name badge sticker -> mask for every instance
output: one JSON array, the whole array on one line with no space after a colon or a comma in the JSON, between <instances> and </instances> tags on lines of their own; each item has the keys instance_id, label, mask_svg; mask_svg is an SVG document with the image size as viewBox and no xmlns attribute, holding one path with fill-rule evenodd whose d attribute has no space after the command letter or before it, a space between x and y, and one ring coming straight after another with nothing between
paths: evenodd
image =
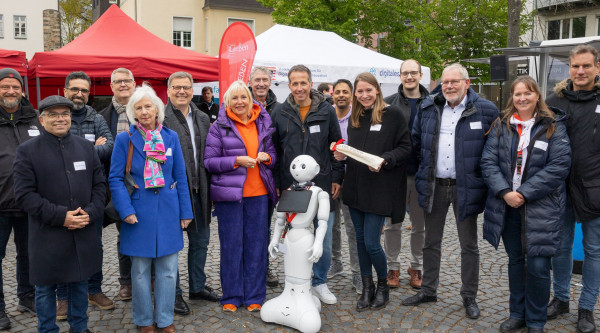
<instances>
[{"instance_id":1,"label":"name badge sticker","mask_svg":"<svg viewBox=\"0 0 600 333\"><path fill-rule=\"evenodd\" d=\"M382 126L382 124L375 124L377 125L373 125L370 127L370 131L380 131Z\"/></svg>"},{"instance_id":2,"label":"name badge sticker","mask_svg":"<svg viewBox=\"0 0 600 333\"><path fill-rule=\"evenodd\" d=\"M595 108L595 113L600 113L600 105L597 105L596 110Z\"/></svg>"},{"instance_id":3,"label":"name badge sticker","mask_svg":"<svg viewBox=\"0 0 600 333\"><path fill-rule=\"evenodd\" d=\"M218 117L216 115L212 115L211 117L212 119L216 119Z\"/></svg>"},{"instance_id":4,"label":"name badge sticker","mask_svg":"<svg viewBox=\"0 0 600 333\"><path fill-rule=\"evenodd\" d=\"M287 248L285 244L283 243L278 243L278 250L283 254L285 254L287 252Z\"/></svg>"},{"instance_id":5,"label":"name badge sticker","mask_svg":"<svg viewBox=\"0 0 600 333\"><path fill-rule=\"evenodd\" d=\"M480 121L476 121L478 122L470 122L470 128L473 130L482 129L482 122Z\"/></svg>"},{"instance_id":6,"label":"name badge sticker","mask_svg":"<svg viewBox=\"0 0 600 333\"><path fill-rule=\"evenodd\" d=\"M172 156L172 148L168 148L166 152L166 156Z\"/></svg>"},{"instance_id":7,"label":"name badge sticker","mask_svg":"<svg viewBox=\"0 0 600 333\"><path fill-rule=\"evenodd\" d=\"M542 149L542 150L546 151L548 146L548 143L546 142L537 140L534 144L534 148Z\"/></svg>"},{"instance_id":8,"label":"name badge sticker","mask_svg":"<svg viewBox=\"0 0 600 333\"><path fill-rule=\"evenodd\" d=\"M86 166L85 161L76 161L78 162L74 162L74 170L77 171L86 170Z\"/></svg>"},{"instance_id":9,"label":"name badge sticker","mask_svg":"<svg viewBox=\"0 0 600 333\"><path fill-rule=\"evenodd\" d=\"M28 130L28 132L29 136L33 137L34 136L38 136L40 135L40 131L36 129L32 129Z\"/></svg>"},{"instance_id":10,"label":"name badge sticker","mask_svg":"<svg viewBox=\"0 0 600 333\"><path fill-rule=\"evenodd\" d=\"M95 142L95 134L85 134L84 136L86 140L93 142Z\"/></svg>"},{"instance_id":11,"label":"name badge sticker","mask_svg":"<svg viewBox=\"0 0 600 333\"><path fill-rule=\"evenodd\" d=\"M318 125L312 125L314 126L310 126L309 129L310 133L319 133L320 131L320 126Z\"/></svg>"}]
</instances>

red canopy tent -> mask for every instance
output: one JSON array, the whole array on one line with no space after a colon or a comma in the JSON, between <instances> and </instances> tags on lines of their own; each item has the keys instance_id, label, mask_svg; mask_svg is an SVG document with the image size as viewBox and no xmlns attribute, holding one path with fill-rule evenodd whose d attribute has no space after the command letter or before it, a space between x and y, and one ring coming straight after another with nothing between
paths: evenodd
<instances>
[{"instance_id":1,"label":"red canopy tent","mask_svg":"<svg viewBox=\"0 0 600 333\"><path fill-rule=\"evenodd\" d=\"M4 49L0 49L0 68L10 68L14 69L19 72L20 76L27 76L27 66L26 53L22 51L8 50Z\"/></svg>"},{"instance_id":2,"label":"red canopy tent","mask_svg":"<svg viewBox=\"0 0 600 333\"><path fill-rule=\"evenodd\" d=\"M71 71L85 71L92 79L92 95L112 95L110 88L110 76L114 69L124 67L132 71L138 85L148 80L161 98L166 99L166 80L175 71L185 71L191 74L196 82L218 81L218 58L179 47L161 39L142 27L129 17L117 5L112 5L98 20L83 33L67 45L58 50L36 53L29 63L29 72L30 84L36 84L37 96L45 97L54 94L61 94L65 78Z\"/></svg>"}]
</instances>

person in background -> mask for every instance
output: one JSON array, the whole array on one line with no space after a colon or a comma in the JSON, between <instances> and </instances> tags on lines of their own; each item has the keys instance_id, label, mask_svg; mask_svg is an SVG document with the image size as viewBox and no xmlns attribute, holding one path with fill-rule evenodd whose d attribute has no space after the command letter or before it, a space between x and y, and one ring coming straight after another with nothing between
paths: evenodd
<instances>
[{"instance_id":1,"label":"person in background","mask_svg":"<svg viewBox=\"0 0 600 333\"><path fill-rule=\"evenodd\" d=\"M325 83L320 83L317 90L322 93L327 101L328 102L333 105L334 103L332 96L333 92L333 85L330 83L323 82Z\"/></svg>"},{"instance_id":2,"label":"person in background","mask_svg":"<svg viewBox=\"0 0 600 333\"><path fill-rule=\"evenodd\" d=\"M202 100L198 107L201 111L208 115L211 125L217 119L219 111L219 105L214 102L213 92L212 87L206 86L202 88Z\"/></svg>"}]
</instances>

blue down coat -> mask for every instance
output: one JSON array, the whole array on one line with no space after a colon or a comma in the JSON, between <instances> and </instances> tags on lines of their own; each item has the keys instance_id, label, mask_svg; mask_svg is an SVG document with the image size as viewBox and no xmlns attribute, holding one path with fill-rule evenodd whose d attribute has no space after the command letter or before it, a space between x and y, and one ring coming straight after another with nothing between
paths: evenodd
<instances>
[{"instance_id":1,"label":"blue down coat","mask_svg":"<svg viewBox=\"0 0 600 333\"><path fill-rule=\"evenodd\" d=\"M486 140L486 134L492 123L498 116L498 111L495 105L489 101L479 96L476 92L468 88L466 107L456 126L455 134L455 154L456 182L458 202L458 220L461 221L472 215L481 213L484 208L487 188L481 176L480 159ZM419 167L415 177L416 187L419 194L419 204L427 212L431 212L435 184L438 146L442 112L446 101L441 93L434 97L428 98L423 101L412 129L413 149L419 161Z\"/></svg>"},{"instance_id":2,"label":"blue down coat","mask_svg":"<svg viewBox=\"0 0 600 333\"><path fill-rule=\"evenodd\" d=\"M523 172L522 183L517 192L521 193L525 199L525 204L521 207L527 256L553 256L559 247L560 241L561 217L564 213L566 202L565 180L569 172L571 160L571 151L564 121L566 117L564 111L552 109L555 113L555 133L547 140L546 133L552 120L548 118L537 119L531 132L530 144L527 148L528 153ZM501 196L512 190L512 182L517 154L518 136L515 126L509 131L505 123L499 123L492 129L485 146L481 163L484 179L489 189L485 208L483 233L484 237L497 249L505 225L507 205Z\"/></svg>"},{"instance_id":3,"label":"blue down coat","mask_svg":"<svg viewBox=\"0 0 600 333\"><path fill-rule=\"evenodd\" d=\"M109 182L113 203L119 215L124 218L135 213L139 223L134 224L122 223L120 234L121 239L120 252L125 255L152 258L156 258L175 253L183 248L183 235L180 220L193 218L185 164L177 133L165 127L160 131L166 150L167 160L162 166L162 170L165 182L165 187L144 189L143 170L147 154L143 151L144 139L134 124L128 131L132 133L131 138L127 132L123 132L117 135L112 155ZM134 190L130 197L124 183L124 177L130 139L134 147L132 162L131 173L139 189Z\"/></svg>"}]
</instances>

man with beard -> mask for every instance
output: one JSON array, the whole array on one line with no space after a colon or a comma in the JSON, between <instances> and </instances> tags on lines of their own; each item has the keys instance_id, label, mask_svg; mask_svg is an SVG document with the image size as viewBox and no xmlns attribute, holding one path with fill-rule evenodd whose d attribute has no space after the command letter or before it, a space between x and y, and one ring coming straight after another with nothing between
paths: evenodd
<instances>
[{"instance_id":1,"label":"man with beard","mask_svg":"<svg viewBox=\"0 0 600 333\"><path fill-rule=\"evenodd\" d=\"M102 164L107 162L111 155L114 142L113 137L108 127L104 118L100 115L91 107L86 105L90 94L91 81L89 77L86 73L79 71L70 73L65 79L64 96L74 103L71 113L71 121L70 134L81 137L93 143L94 148ZM104 310L114 308L114 302L106 296L102 291L101 285L103 280L102 269L88 279L88 302ZM59 284L57 290L57 319L62 320L66 319L68 306L67 297L67 285ZM97 221L94 223L100 242L102 237L103 216L99 216Z\"/></svg>"},{"instance_id":2,"label":"man with beard","mask_svg":"<svg viewBox=\"0 0 600 333\"><path fill-rule=\"evenodd\" d=\"M14 230L14 240L17 254L16 259L17 263L16 272L18 305L17 309L21 312L28 311L35 314L34 288L29 281L28 231L26 213L16 205L14 198L13 183L13 163L18 146L26 141L39 135L41 126L38 119L36 110L32 106L22 95L22 89L23 81L18 72L10 68L2 68L0 72L0 143L0 204L0 262L5 257L7 244L12 230ZM6 313L3 289L2 270L0 265L0 330L6 330L12 325Z\"/></svg>"},{"instance_id":3,"label":"man with beard","mask_svg":"<svg viewBox=\"0 0 600 333\"><path fill-rule=\"evenodd\" d=\"M479 255L477 239L477 215L483 212L488 188L483 181L480 163L488 129L498 116L498 110L494 104L482 98L470 88L470 80L466 68L456 63L446 67L443 71L441 80L442 94L427 99L422 102L412 130L413 146L419 162L419 167L415 177L416 188L419 194L419 203L425 212L425 244L423 248L423 266L422 287L420 292L403 300L402 304L406 306L415 306L425 302L436 302L441 260L441 246L448 208L452 203L461 250L461 274L462 286L460 292L468 318L475 319L479 317L480 311L475 300L478 290L479 274Z\"/></svg>"}]
</instances>

